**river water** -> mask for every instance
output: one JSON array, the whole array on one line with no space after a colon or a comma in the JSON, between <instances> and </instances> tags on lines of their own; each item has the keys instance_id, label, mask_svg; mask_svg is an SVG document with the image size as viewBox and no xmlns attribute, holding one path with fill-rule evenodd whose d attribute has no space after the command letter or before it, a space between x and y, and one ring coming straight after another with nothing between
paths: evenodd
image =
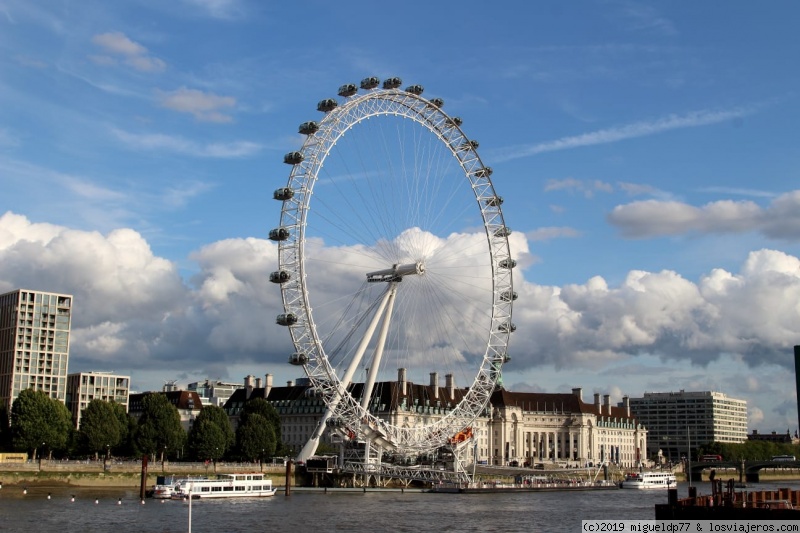
<instances>
[{"instance_id":1,"label":"river water","mask_svg":"<svg viewBox=\"0 0 800 533\"><path fill-rule=\"evenodd\" d=\"M621 490L581 492L531 492L499 494L433 494L410 490L402 492L294 492L287 497L280 491L273 498L193 501L191 507L192 533L263 532L304 532L317 533L342 531L441 532L580 532L581 519L654 519L654 504L666 502L666 491ZM188 531L190 509L188 502L148 500L141 505L137 490L30 486L25 495L21 486L4 485L0 492L0 531L19 533L96 533L167 533ZM800 481L755 484L753 490L772 490L782 486L800 489ZM709 483L696 483L698 494L710 494ZM688 491L686 483L679 483L679 497L685 497Z\"/></svg>"}]
</instances>

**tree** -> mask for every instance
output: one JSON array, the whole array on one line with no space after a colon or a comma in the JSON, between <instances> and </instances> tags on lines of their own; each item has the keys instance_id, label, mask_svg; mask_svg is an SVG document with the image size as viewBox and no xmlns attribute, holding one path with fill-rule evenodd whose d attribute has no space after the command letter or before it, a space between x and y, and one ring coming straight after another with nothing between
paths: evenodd
<instances>
[{"instance_id":1,"label":"tree","mask_svg":"<svg viewBox=\"0 0 800 533\"><path fill-rule=\"evenodd\" d=\"M280 416L274 407L263 398L256 398L245 403L240 416L240 424L242 424L250 414L259 414L272 426L275 436L276 442L281 443L281 425Z\"/></svg>"},{"instance_id":2,"label":"tree","mask_svg":"<svg viewBox=\"0 0 800 533\"><path fill-rule=\"evenodd\" d=\"M31 453L35 457L39 449L52 451L65 449L70 440L71 433L73 429L71 415L63 403L50 397L44 392L31 389L22 390L12 404L11 423L12 442L14 449Z\"/></svg>"},{"instance_id":3,"label":"tree","mask_svg":"<svg viewBox=\"0 0 800 533\"><path fill-rule=\"evenodd\" d=\"M277 442L272 424L260 414L251 413L242 421L236 431L237 446L240 454L243 459L252 460L262 460L266 457L273 455L277 446Z\"/></svg>"},{"instance_id":4,"label":"tree","mask_svg":"<svg viewBox=\"0 0 800 533\"><path fill-rule=\"evenodd\" d=\"M94 454L96 460L100 452L110 453L110 447L116 447L121 441L121 424L116 415L116 411L111 403L99 399L91 400L82 413L79 434L79 446L85 451Z\"/></svg>"},{"instance_id":5,"label":"tree","mask_svg":"<svg viewBox=\"0 0 800 533\"><path fill-rule=\"evenodd\" d=\"M205 406L197 417L190 433L189 444L195 458L203 460L211 458L215 460L222 457L235 446L236 437L227 414L220 406ZM221 439L218 438L216 432L208 432L207 423L219 428ZM204 439L211 439L212 443L206 443Z\"/></svg>"},{"instance_id":6,"label":"tree","mask_svg":"<svg viewBox=\"0 0 800 533\"><path fill-rule=\"evenodd\" d=\"M132 420L134 420L127 413L124 405L111 401L110 403L115 417L119 423L120 437L115 452L123 451L125 448L129 438L130 434L129 428Z\"/></svg>"},{"instance_id":7,"label":"tree","mask_svg":"<svg viewBox=\"0 0 800 533\"><path fill-rule=\"evenodd\" d=\"M196 459L217 461L224 455L227 449L227 443L226 436L222 429L215 423L208 419L199 420L198 418L195 422L191 432L190 445L192 452Z\"/></svg>"},{"instance_id":8,"label":"tree","mask_svg":"<svg viewBox=\"0 0 800 533\"><path fill-rule=\"evenodd\" d=\"M150 454L155 461L156 454L161 454L161 460L164 461L164 455L168 452L173 452L183 447L186 435L181 425L180 416L176 407L170 403L165 395L157 393L144 394L142 401L143 410L137 425L135 443L142 453Z\"/></svg>"}]
</instances>

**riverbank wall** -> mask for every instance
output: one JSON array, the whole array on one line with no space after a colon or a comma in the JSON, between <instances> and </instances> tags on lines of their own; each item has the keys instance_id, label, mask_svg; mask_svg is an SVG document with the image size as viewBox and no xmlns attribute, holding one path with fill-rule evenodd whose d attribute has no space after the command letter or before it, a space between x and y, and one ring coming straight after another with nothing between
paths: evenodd
<instances>
[{"instance_id":1,"label":"riverbank wall","mask_svg":"<svg viewBox=\"0 0 800 533\"><path fill-rule=\"evenodd\" d=\"M141 481L141 461L120 462L88 461L43 461L24 463L0 463L0 484L5 485L21 485L101 487L116 487L139 488ZM274 485L285 485L286 477L286 468L283 464L235 463L189 463L164 461L149 464L147 472L147 487L155 484L158 476L190 477L213 476L217 474L251 472L261 472L271 479ZM298 480L294 474L290 483L296 485Z\"/></svg>"}]
</instances>

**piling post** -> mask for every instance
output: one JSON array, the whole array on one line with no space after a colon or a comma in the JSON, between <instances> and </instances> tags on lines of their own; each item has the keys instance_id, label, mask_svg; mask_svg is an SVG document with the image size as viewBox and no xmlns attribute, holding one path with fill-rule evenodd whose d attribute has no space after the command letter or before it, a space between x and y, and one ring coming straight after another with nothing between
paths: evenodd
<instances>
[{"instance_id":1,"label":"piling post","mask_svg":"<svg viewBox=\"0 0 800 533\"><path fill-rule=\"evenodd\" d=\"M291 492L291 476L293 461L292 459L288 459L286 463L285 486L285 496L289 496Z\"/></svg>"},{"instance_id":2,"label":"piling post","mask_svg":"<svg viewBox=\"0 0 800 533\"><path fill-rule=\"evenodd\" d=\"M141 475L140 484L140 499L144 500L146 493L147 477L148 461L148 457L146 453L142 457Z\"/></svg>"}]
</instances>

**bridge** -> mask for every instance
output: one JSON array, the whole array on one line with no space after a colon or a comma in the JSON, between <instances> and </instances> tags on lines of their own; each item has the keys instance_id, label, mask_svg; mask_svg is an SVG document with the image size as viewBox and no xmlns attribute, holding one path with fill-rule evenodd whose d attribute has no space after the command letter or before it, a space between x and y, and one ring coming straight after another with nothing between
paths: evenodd
<instances>
[{"instance_id":1,"label":"bridge","mask_svg":"<svg viewBox=\"0 0 800 533\"><path fill-rule=\"evenodd\" d=\"M800 469L800 461L753 460L749 461L712 461L692 462L688 475L692 481L702 481L702 471L708 470L735 469L739 476L739 480L742 481L755 483L759 482L760 475L760 471L764 469Z\"/></svg>"}]
</instances>

